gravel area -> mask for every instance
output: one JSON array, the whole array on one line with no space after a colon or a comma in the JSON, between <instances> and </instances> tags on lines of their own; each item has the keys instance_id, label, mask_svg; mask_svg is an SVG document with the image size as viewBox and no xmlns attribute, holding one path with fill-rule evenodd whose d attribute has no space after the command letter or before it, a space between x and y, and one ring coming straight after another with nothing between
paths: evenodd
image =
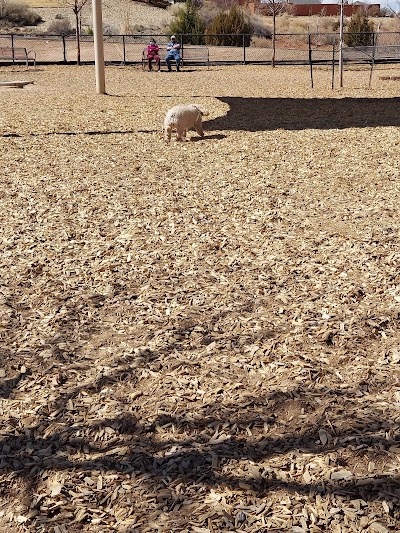
<instances>
[{"instance_id":1,"label":"gravel area","mask_svg":"<svg viewBox=\"0 0 400 533\"><path fill-rule=\"evenodd\" d=\"M36 82L21 89L0 88L3 109L0 121L1 165L0 370L0 531L62 533L89 532L162 533L279 532L305 533L400 532L399 498L400 418L400 281L399 162L400 120L398 115L400 66L378 70L368 90L368 72L358 69L345 73L345 89L330 90L330 69L316 69L311 90L308 68L244 66L150 73L131 67L106 67L106 95L95 95L94 68L51 66L28 70L0 66L1 80L26 79ZM187 102L202 103L211 113L204 121L205 138L190 133L191 142L165 144L161 125L167 108Z\"/></svg>"}]
</instances>

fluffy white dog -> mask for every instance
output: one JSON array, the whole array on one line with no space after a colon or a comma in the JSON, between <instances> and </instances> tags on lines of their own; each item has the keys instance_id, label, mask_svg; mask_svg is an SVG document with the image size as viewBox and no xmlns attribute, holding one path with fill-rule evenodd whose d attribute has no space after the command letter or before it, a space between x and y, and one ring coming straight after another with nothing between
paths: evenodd
<instances>
[{"instance_id":1,"label":"fluffy white dog","mask_svg":"<svg viewBox=\"0 0 400 533\"><path fill-rule=\"evenodd\" d=\"M194 128L201 137L204 137L202 126L202 116L209 114L206 108L197 104L188 104L186 105L177 105L168 110L164 122L164 127L165 139L168 143L171 139L172 130L176 130L176 137L178 141L187 141L186 135L187 131Z\"/></svg>"}]
</instances>

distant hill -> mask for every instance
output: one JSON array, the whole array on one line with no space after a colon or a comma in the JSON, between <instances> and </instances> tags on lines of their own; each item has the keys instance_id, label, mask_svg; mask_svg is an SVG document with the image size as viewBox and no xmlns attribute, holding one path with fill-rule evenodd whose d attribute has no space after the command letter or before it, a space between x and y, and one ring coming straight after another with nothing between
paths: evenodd
<instances>
[{"instance_id":1,"label":"distant hill","mask_svg":"<svg viewBox=\"0 0 400 533\"><path fill-rule=\"evenodd\" d=\"M150 33L163 31L173 17L166 6L168 0L145 0L141 1L125 0L103 0L102 5L103 25L106 32L109 31L113 33L139 33L148 30ZM69 19L74 26L74 15L71 8L66 1L63 3L58 0L18 0L18 2L26 4L41 16L45 22L40 27L41 31L47 27L57 18L61 16ZM82 9L82 23L83 27L92 28L92 14L91 7L89 4Z\"/></svg>"}]
</instances>

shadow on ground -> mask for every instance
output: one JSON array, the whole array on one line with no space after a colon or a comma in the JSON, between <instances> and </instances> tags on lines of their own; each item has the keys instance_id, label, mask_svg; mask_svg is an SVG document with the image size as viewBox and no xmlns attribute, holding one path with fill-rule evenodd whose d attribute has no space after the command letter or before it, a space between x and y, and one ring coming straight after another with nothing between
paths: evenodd
<instances>
[{"instance_id":1,"label":"shadow on ground","mask_svg":"<svg viewBox=\"0 0 400 533\"><path fill-rule=\"evenodd\" d=\"M367 382L354 380L344 387L322 387L310 377L297 386L282 390L276 386L261 394L253 390L234 399L220 395L218 389L209 399L189 398L185 395L177 396L173 409L162 406L164 389L160 388L160 398L153 400L145 388L134 400L117 389L125 383L130 391L134 390L143 371L161 384L177 363L183 367L196 366L196 376L203 359L174 359L174 354L185 351L183 341L198 324L196 320L181 319L173 326L174 338L158 349L130 351L109 360L106 366L89 379L80 379L95 363L67 351L68 344L76 340L77 327L87 343L103 325L96 313L106 301L107 296L97 295L84 301L64 303L65 311L53 326L56 334L43 345L53 354L46 370L32 353L0 352L0 364L7 364L13 360L15 369L31 362L32 370L0 382L0 394L4 400L18 402L23 398L29 410L29 382L32 381L31 394L40 394L35 386L42 384L44 397L49 391L53 393L31 417L11 415L3 419L4 427L0 435L1 495L6 498L15 491L17 482L32 512L53 523L64 524L63 502L71 507L71 517L79 511L80 499L87 498L85 505L95 513L118 504L100 488L93 488L91 476L116 476L118 485L136 483L131 503L142 515L153 508L150 499L156 498L169 521L188 498L172 491L171 487L180 485L193 488L200 500L211 490L225 490L243 494L243 498L264 499L279 489L301 498L323 497L350 501L360 499L364 502L385 502L391 510L391 518L399 523L400 479L390 457L399 449L400 436L398 422L383 415L379 401L371 403L371 387L378 386L371 375ZM10 344L18 329L24 330L16 314L10 314L5 342ZM303 476L309 471L291 467L307 456L305 464L322 462L321 470L310 468L309 480ZM43 488L54 473L63 481L53 495ZM220 312L209 319L210 334L221 317ZM146 329L150 336L159 331L160 325L157 321L152 328L147 324ZM91 318L82 324L83 306L91 313ZM369 472L368 464L382 465L377 472ZM80 498L72 504L71 491ZM110 402L110 410L106 413L102 407ZM240 311L252 310L247 303ZM16 307L17 303L9 299L8 305ZM235 522L230 515L227 522Z\"/></svg>"},{"instance_id":2,"label":"shadow on ground","mask_svg":"<svg viewBox=\"0 0 400 533\"><path fill-rule=\"evenodd\" d=\"M280 488L307 495L311 490L322 495L336 494L349 499L360 498L365 501L375 501L383 496L397 508L400 500L400 480L398 476L385 473L379 475L336 480L315 481L308 483L290 476L290 465L278 471L287 473L287 479L278 478L276 469L270 469L265 461L289 452L297 454L330 454L344 448L352 448L361 461L376 460L380 457L384 460L390 447L398 445L399 434L395 434L389 439L380 433L381 428L391 429L393 425L388 421L381 420L378 413L369 412L373 417L369 422L369 431L363 435L363 428L352 428L351 421L345 422L345 427L335 433L335 438L322 445L319 436L322 419L309 426L305 435L287 433L275 438L247 437L243 435L229 436L219 442L200 430L208 427L215 428L225 424L252 427L262 424L262 419L252 415L252 407L231 410L229 422L225 417L213 416L213 412L219 409L218 405L208 406L208 413L187 412L176 416L160 416L151 426L143 426L136 417L129 414L110 419L102 419L94 423L67 425L62 423L62 413L54 419L43 419L40 426L32 427L24 431L15 428L15 434L4 436L0 441L2 449L1 466L3 474L14 474L28 480L35 491L35 475L40 476L44 470L80 472L95 471L127 474L134 472L144 474L148 480L157 484L161 479L179 480L207 487L227 486L236 490L243 482L260 497L272 490ZM170 437L160 440L160 428L169 424L188 435L186 439ZM96 433L105 428L112 428L115 438L108 444L96 444ZM253 466L253 472L245 471L238 475L229 465L244 460ZM265 415L271 415L267 398L256 398L254 402L265 405ZM332 459L332 466L346 469L346 465L338 458L337 463ZM39 437L58 425L60 431L51 431L47 437Z\"/></svg>"},{"instance_id":3,"label":"shadow on ground","mask_svg":"<svg viewBox=\"0 0 400 533\"><path fill-rule=\"evenodd\" d=\"M293 130L316 129L337 129L400 126L400 115L394 111L400 107L400 98L334 98L330 99L306 98L302 99L294 98L253 98L231 97L217 97L222 102L229 105L229 110L226 115L206 122L205 126L208 131L221 130L266 131L280 129Z\"/></svg>"}]
</instances>

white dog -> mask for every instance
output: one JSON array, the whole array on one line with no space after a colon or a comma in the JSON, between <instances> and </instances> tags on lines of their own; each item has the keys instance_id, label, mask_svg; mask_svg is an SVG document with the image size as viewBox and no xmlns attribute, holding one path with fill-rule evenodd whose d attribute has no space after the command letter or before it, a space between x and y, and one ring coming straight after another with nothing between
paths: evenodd
<instances>
[{"instance_id":1,"label":"white dog","mask_svg":"<svg viewBox=\"0 0 400 533\"><path fill-rule=\"evenodd\" d=\"M210 114L203 106L196 104L189 104L187 105L177 105L168 110L164 122L164 127L165 139L168 143L171 139L172 130L176 130L176 137L178 141L187 141L186 135L187 131L194 128L201 137L204 137L202 126L202 116Z\"/></svg>"}]
</instances>

